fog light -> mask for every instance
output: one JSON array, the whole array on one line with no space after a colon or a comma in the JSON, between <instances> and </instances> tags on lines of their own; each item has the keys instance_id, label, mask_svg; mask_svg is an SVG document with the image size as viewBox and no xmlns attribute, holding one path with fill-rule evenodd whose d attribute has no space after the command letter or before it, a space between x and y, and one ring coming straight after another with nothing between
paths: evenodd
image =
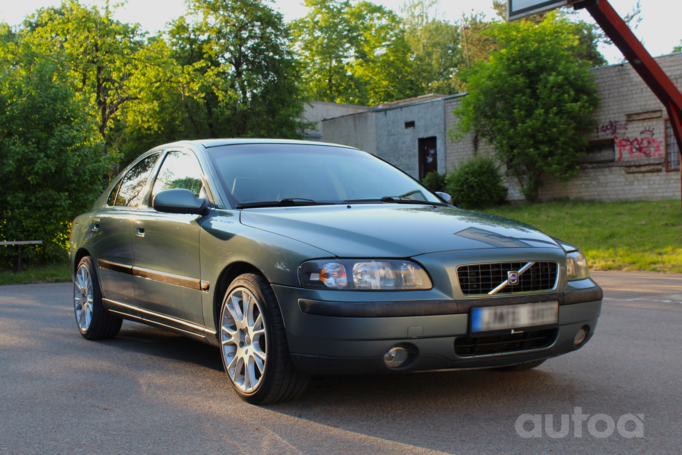
<instances>
[{"instance_id":1,"label":"fog light","mask_svg":"<svg viewBox=\"0 0 682 455\"><path fill-rule=\"evenodd\" d=\"M409 354L406 348L398 347L392 347L384 356L384 361L388 367L395 368L401 366L408 358Z\"/></svg>"},{"instance_id":2,"label":"fog light","mask_svg":"<svg viewBox=\"0 0 682 455\"><path fill-rule=\"evenodd\" d=\"M577 347L581 346L584 343L589 332L589 328L588 326L584 326L579 329L579 330L576 335L574 341L574 346Z\"/></svg>"}]
</instances>

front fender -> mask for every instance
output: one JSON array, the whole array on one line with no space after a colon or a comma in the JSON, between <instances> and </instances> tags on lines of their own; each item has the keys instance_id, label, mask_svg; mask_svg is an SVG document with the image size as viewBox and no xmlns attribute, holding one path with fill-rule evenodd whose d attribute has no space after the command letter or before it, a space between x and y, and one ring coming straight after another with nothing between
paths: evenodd
<instances>
[{"instance_id":1,"label":"front fender","mask_svg":"<svg viewBox=\"0 0 682 455\"><path fill-rule=\"evenodd\" d=\"M206 327L215 327L213 308L217 286L222 271L236 263L247 263L258 269L271 284L295 287L299 287L298 268L301 263L312 258L335 257L332 253L293 239L241 224L238 211L222 210L214 210L202 224L200 239L201 281L209 283L209 290L203 294L202 301Z\"/></svg>"}]
</instances>

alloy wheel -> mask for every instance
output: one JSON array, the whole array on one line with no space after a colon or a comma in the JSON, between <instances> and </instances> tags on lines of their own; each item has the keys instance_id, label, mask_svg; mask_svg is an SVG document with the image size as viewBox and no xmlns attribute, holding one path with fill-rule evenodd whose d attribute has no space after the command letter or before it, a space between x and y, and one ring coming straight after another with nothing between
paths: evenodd
<instances>
[{"instance_id":1,"label":"alloy wheel","mask_svg":"<svg viewBox=\"0 0 682 455\"><path fill-rule=\"evenodd\" d=\"M81 332L86 332L90 326L92 321L93 309L93 285L91 276L88 268L86 264L81 264L76 274L76 280L74 284L74 306L76 319Z\"/></svg>"},{"instance_id":2,"label":"alloy wheel","mask_svg":"<svg viewBox=\"0 0 682 455\"><path fill-rule=\"evenodd\" d=\"M246 393L254 392L260 384L265 372L267 357L267 346L266 329L262 314L262 303L246 288L239 287L234 289L224 301L223 315L221 323L221 344L227 372L235 385L242 391Z\"/></svg>"}]
</instances>

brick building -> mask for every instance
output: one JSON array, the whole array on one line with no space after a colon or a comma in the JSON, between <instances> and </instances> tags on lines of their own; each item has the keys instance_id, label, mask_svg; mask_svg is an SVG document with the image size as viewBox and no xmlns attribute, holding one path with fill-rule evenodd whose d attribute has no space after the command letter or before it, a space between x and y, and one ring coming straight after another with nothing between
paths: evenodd
<instances>
[{"instance_id":1,"label":"brick building","mask_svg":"<svg viewBox=\"0 0 682 455\"><path fill-rule=\"evenodd\" d=\"M601 103L594 114L595 128L589 137L590 145L577 177L566 183L557 182L549 175L545 176L540 196L543 201L560 198L613 201L620 200L654 200L680 198L680 157L667 116L667 111L628 63L592 69L597 82ZM493 149L484 142L478 143L471 134L453 142L446 132L455 129L458 119L452 114L467 94L447 96L433 94L420 97L376 106L372 108L360 107L354 112L321 121L321 140L354 146L379 156L419 179L432 170L443 173L476 153L491 154ZM677 86L682 89L682 52L660 57L656 59ZM508 200L522 200L516 182L510 178Z\"/></svg>"}]
</instances>

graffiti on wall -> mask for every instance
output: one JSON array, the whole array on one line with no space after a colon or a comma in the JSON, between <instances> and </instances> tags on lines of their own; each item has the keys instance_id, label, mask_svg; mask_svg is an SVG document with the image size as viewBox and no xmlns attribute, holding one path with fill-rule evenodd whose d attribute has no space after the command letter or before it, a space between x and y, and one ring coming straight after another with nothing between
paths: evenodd
<instances>
[{"instance_id":1,"label":"graffiti on wall","mask_svg":"<svg viewBox=\"0 0 682 455\"><path fill-rule=\"evenodd\" d=\"M655 134L654 128L647 128L640 132L639 137L634 138L628 137L620 138L614 135L615 144L618 150L618 155L617 162L621 161L625 151L632 159L641 159L655 157L663 158L663 154L661 148L664 142L654 138Z\"/></svg>"},{"instance_id":2,"label":"graffiti on wall","mask_svg":"<svg viewBox=\"0 0 682 455\"><path fill-rule=\"evenodd\" d=\"M621 132L628 131L628 123L624 123L617 120L613 120L602 124L598 124L595 126L595 130L597 137L601 134L609 136L615 136Z\"/></svg>"}]
</instances>

